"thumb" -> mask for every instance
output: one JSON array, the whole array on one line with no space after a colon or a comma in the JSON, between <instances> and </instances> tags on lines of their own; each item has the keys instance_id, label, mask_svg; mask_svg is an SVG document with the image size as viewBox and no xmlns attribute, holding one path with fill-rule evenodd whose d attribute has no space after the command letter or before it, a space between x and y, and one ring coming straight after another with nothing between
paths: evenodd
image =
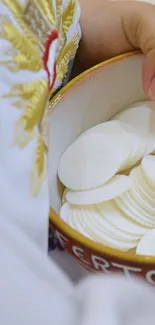
<instances>
[{"instance_id":1,"label":"thumb","mask_svg":"<svg viewBox=\"0 0 155 325\"><path fill-rule=\"evenodd\" d=\"M129 4L130 10L123 12L122 18L122 22L125 34L129 41L133 46L135 48L141 49L145 56L143 66L143 71L142 75L143 79L143 86L145 91L149 98L155 100L155 6L153 5L141 2L133 2Z\"/></svg>"}]
</instances>

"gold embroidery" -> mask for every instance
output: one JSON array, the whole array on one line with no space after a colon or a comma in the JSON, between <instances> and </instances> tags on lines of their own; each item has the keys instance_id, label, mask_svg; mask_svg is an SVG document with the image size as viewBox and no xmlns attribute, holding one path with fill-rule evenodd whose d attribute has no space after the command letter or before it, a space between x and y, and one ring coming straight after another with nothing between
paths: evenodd
<instances>
[{"instance_id":1,"label":"gold embroidery","mask_svg":"<svg viewBox=\"0 0 155 325\"><path fill-rule=\"evenodd\" d=\"M59 41L56 59L57 57L57 80L63 80L67 72L68 66L69 61L70 57L74 56L77 50L79 39L79 34L75 35L74 36L72 40L65 46L67 39L66 35L67 35L68 30L72 23L73 23L77 7L77 1L75 0L69 0L62 14L62 18L60 23L59 26ZM57 0L57 5L58 7L58 3L62 0ZM51 95L56 90L54 89L53 89Z\"/></svg>"},{"instance_id":2,"label":"gold embroidery","mask_svg":"<svg viewBox=\"0 0 155 325\"><path fill-rule=\"evenodd\" d=\"M31 1L29 1L25 9L24 14L24 19L27 24L31 30L32 32L38 40L38 44L39 44L41 49L44 51L44 47L49 34L50 34L51 30L51 25L43 11L35 0Z\"/></svg>"},{"instance_id":3,"label":"gold embroidery","mask_svg":"<svg viewBox=\"0 0 155 325\"><path fill-rule=\"evenodd\" d=\"M12 88L9 93L3 97L11 97L16 99L13 101L13 105L23 110L23 113L17 122L15 131L14 140L13 144L17 144L21 148L25 147L34 137L35 131L38 126L38 134L41 127L41 123L45 108L47 106L48 96L48 81L46 80L38 79L34 81L27 84L15 84ZM16 29L15 26L2 17L3 24L1 25L3 34L0 36L6 39L11 43L13 47L11 51L9 49L10 55L14 56L11 61L0 62L7 66L9 70L14 71L20 70L24 69L36 72L43 68L43 64L39 50L36 44L35 44L28 38L23 34ZM34 163L33 174L35 169L35 176L36 186L33 193L35 196L37 192L36 187L39 190L43 181L43 173L41 173L41 165L43 169L44 167L45 144L41 146L40 143L40 135L38 135L38 141L39 147L37 143L35 165ZM34 186L34 176L32 179L32 193ZM36 180L37 174L40 179Z\"/></svg>"},{"instance_id":4,"label":"gold embroidery","mask_svg":"<svg viewBox=\"0 0 155 325\"><path fill-rule=\"evenodd\" d=\"M77 1L75 0L69 0L66 6L66 7L63 12L62 17L62 21L63 29L65 33L65 35L68 31L70 26L73 24L76 11L77 5Z\"/></svg>"},{"instance_id":5,"label":"gold embroidery","mask_svg":"<svg viewBox=\"0 0 155 325\"><path fill-rule=\"evenodd\" d=\"M41 132L38 136L36 152L34 165L31 176L32 181L31 186L31 191L32 195L37 196L40 190L44 179L45 159L45 152L47 152L47 148L45 144L44 140L42 136L42 120L45 108L48 103L48 82L41 79L35 81L32 83L27 85L27 88L24 84L23 88L26 91L24 92L21 91L18 95L25 99L29 98L28 103L24 109L24 113L18 121L17 121L14 141L14 145L16 142L19 146L21 148L25 147L34 137L35 129L38 125L38 133Z\"/></svg>"},{"instance_id":6,"label":"gold embroidery","mask_svg":"<svg viewBox=\"0 0 155 325\"><path fill-rule=\"evenodd\" d=\"M56 0L56 10L57 24L58 29L60 24L61 18L61 12L62 0Z\"/></svg>"},{"instance_id":7,"label":"gold embroidery","mask_svg":"<svg viewBox=\"0 0 155 325\"><path fill-rule=\"evenodd\" d=\"M8 69L12 71L25 70L36 72L40 71L43 67L42 59L40 50L37 44L43 49L48 34L52 31L53 27L58 27L59 35L59 41L56 54L57 68L57 76L56 80L62 81L67 72L69 59L75 55L78 46L79 36L77 33L66 46L67 39L67 33L74 20L76 9L76 0L68 0L66 7L62 11L62 0L56 0L54 7L52 0L29 0L25 9L22 8L18 0L1 0L12 13L20 27L23 33L9 21L6 16L0 16L1 27L2 31L0 37L8 40L11 44L12 48L7 50L7 56L10 55L10 60L2 61L0 63L6 65ZM45 143L48 129L48 122L44 116L47 111L49 95L48 90L48 80L38 79L29 83L21 84L15 84L8 93L3 97L12 97L12 103L16 108L21 109L21 115L16 124L14 139L14 144L17 144L20 148L24 148L34 137L37 133L37 142L34 166L31 174L32 186L31 190L33 195L38 195L44 179L45 161L47 146ZM34 7L36 9L32 16L29 14ZM56 90L53 88L52 92Z\"/></svg>"},{"instance_id":8,"label":"gold embroidery","mask_svg":"<svg viewBox=\"0 0 155 325\"><path fill-rule=\"evenodd\" d=\"M36 80L32 82L27 84L15 84L13 87L12 85L11 91L6 95L2 97L19 97L23 100L25 101L31 99L32 96L35 90L38 85L38 80Z\"/></svg>"},{"instance_id":9,"label":"gold embroidery","mask_svg":"<svg viewBox=\"0 0 155 325\"><path fill-rule=\"evenodd\" d=\"M47 106L48 96L48 84L46 80L39 79L27 85L28 87L24 93L24 91L20 91L17 95L23 99L29 98L29 102L28 103L24 109L24 113L19 119L17 122L16 127L15 138L14 143L17 143L21 148L25 147L28 143L34 136L35 126L40 126L45 108Z\"/></svg>"},{"instance_id":10,"label":"gold embroidery","mask_svg":"<svg viewBox=\"0 0 155 325\"><path fill-rule=\"evenodd\" d=\"M46 16L49 20L52 25L56 27L56 23L55 10L53 5L53 1L49 0L37 0L38 3L45 14Z\"/></svg>"},{"instance_id":11,"label":"gold embroidery","mask_svg":"<svg viewBox=\"0 0 155 325\"><path fill-rule=\"evenodd\" d=\"M25 101L21 99L22 100L18 100L14 101L14 103L12 105L17 108L19 109L24 108L25 108L26 104L26 102Z\"/></svg>"},{"instance_id":12,"label":"gold embroidery","mask_svg":"<svg viewBox=\"0 0 155 325\"><path fill-rule=\"evenodd\" d=\"M36 45L31 42L26 36L18 31L10 22L7 22L3 24L3 31L4 35L3 37L9 41L17 52L17 53L12 60L12 62L6 62L7 67L12 71L17 71L23 69L25 69L38 72L42 67L42 60L38 49Z\"/></svg>"},{"instance_id":13,"label":"gold embroidery","mask_svg":"<svg viewBox=\"0 0 155 325\"><path fill-rule=\"evenodd\" d=\"M67 39L66 35L63 30L62 23L60 20L59 29L59 34L58 45L56 55L56 60L57 60L60 54L66 43Z\"/></svg>"},{"instance_id":14,"label":"gold embroidery","mask_svg":"<svg viewBox=\"0 0 155 325\"><path fill-rule=\"evenodd\" d=\"M15 17L17 19L19 15L21 15L23 11L23 8L21 6L19 1L17 0L12 0L14 1L10 0L2 0L2 1L6 7L10 8L9 9Z\"/></svg>"},{"instance_id":15,"label":"gold embroidery","mask_svg":"<svg viewBox=\"0 0 155 325\"><path fill-rule=\"evenodd\" d=\"M20 4L19 1L15 0L2 0L2 1L7 8L11 11L19 25L24 32L26 36L32 43L36 43L36 41L32 34L31 33L28 26L26 24L23 19L23 9Z\"/></svg>"},{"instance_id":16,"label":"gold embroidery","mask_svg":"<svg viewBox=\"0 0 155 325\"><path fill-rule=\"evenodd\" d=\"M47 150L47 148L43 140L41 135L39 135L38 138L36 153L36 156L34 166L31 174L32 184L31 188L32 194L32 195L36 196L38 195L43 183L45 171L45 153Z\"/></svg>"},{"instance_id":17,"label":"gold embroidery","mask_svg":"<svg viewBox=\"0 0 155 325\"><path fill-rule=\"evenodd\" d=\"M75 34L69 43L64 48L60 54L60 55L57 62L57 80L63 80L67 72L68 68L69 59L74 56L75 56L78 46L78 44L79 34Z\"/></svg>"}]
</instances>

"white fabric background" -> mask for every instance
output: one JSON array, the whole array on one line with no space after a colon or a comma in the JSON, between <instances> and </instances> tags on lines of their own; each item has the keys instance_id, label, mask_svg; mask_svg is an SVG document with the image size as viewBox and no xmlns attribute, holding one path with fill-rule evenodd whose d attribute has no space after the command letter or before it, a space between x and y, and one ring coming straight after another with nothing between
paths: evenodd
<instances>
[{"instance_id":1,"label":"white fabric background","mask_svg":"<svg viewBox=\"0 0 155 325\"><path fill-rule=\"evenodd\" d=\"M59 267L68 274L69 278L75 283L81 279L85 276L90 274L87 270L82 267L73 257L66 252L60 252L56 250L51 252L50 253L50 259L55 262L56 262Z\"/></svg>"}]
</instances>

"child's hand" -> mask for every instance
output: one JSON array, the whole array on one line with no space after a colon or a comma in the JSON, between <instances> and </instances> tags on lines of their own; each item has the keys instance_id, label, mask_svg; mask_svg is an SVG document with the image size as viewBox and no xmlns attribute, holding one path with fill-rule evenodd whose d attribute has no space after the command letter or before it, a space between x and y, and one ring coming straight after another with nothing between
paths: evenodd
<instances>
[{"instance_id":1,"label":"child's hand","mask_svg":"<svg viewBox=\"0 0 155 325\"><path fill-rule=\"evenodd\" d=\"M145 92L149 95L149 97L155 100L155 6L153 5L142 2L117 1L93 0L80 0L82 13L81 17L82 39L78 53L77 60L82 68L83 70L108 58L136 49L141 49L145 56L143 68L143 83Z\"/></svg>"}]
</instances>

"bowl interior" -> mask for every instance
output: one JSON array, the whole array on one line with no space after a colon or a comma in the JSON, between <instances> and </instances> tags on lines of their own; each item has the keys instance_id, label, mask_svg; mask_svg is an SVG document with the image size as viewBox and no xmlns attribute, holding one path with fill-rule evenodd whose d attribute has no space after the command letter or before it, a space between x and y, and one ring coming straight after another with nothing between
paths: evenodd
<instances>
[{"instance_id":1,"label":"bowl interior","mask_svg":"<svg viewBox=\"0 0 155 325\"><path fill-rule=\"evenodd\" d=\"M60 159L63 153L70 144L84 131L100 123L108 120L132 103L146 99L142 85L142 68L143 56L140 54L129 54L122 56L101 64L84 73L69 84L61 91L56 99L53 103L49 117L50 121L49 156L48 166L49 172L49 179L51 207L58 213L61 205L61 199L63 188L57 178L57 170Z\"/></svg>"}]
</instances>

